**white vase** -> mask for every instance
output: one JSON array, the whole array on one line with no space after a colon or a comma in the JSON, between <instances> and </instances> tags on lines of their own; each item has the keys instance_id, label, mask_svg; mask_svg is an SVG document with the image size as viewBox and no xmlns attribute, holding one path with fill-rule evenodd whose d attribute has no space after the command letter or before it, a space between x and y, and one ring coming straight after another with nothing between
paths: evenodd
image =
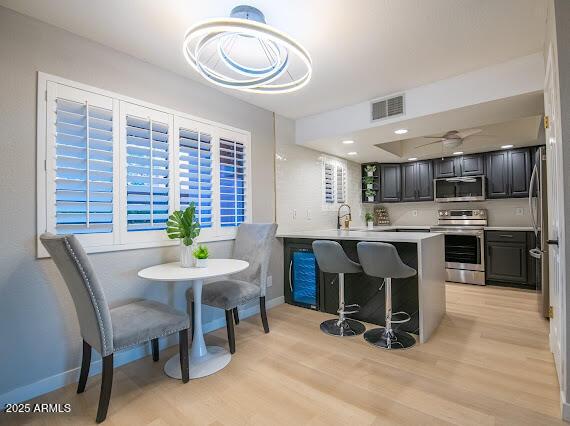
<instances>
[{"instance_id":1,"label":"white vase","mask_svg":"<svg viewBox=\"0 0 570 426\"><path fill-rule=\"evenodd\" d=\"M192 267L194 262L193 254L192 254L194 247L194 245L187 246L184 244L182 238L180 241L180 266L186 268Z\"/></svg>"},{"instance_id":2,"label":"white vase","mask_svg":"<svg viewBox=\"0 0 570 426\"><path fill-rule=\"evenodd\" d=\"M367 184L367 189L373 189L373 184Z\"/></svg>"},{"instance_id":3,"label":"white vase","mask_svg":"<svg viewBox=\"0 0 570 426\"><path fill-rule=\"evenodd\" d=\"M368 196L368 202L374 202L374 196Z\"/></svg>"},{"instance_id":4,"label":"white vase","mask_svg":"<svg viewBox=\"0 0 570 426\"><path fill-rule=\"evenodd\" d=\"M198 268L206 268L208 265L208 260L207 258L205 259L195 259L195 267Z\"/></svg>"},{"instance_id":5,"label":"white vase","mask_svg":"<svg viewBox=\"0 0 570 426\"><path fill-rule=\"evenodd\" d=\"M374 225L373 221L368 221L367 223L367 227L370 231L371 230L373 229L373 225Z\"/></svg>"},{"instance_id":6,"label":"white vase","mask_svg":"<svg viewBox=\"0 0 570 426\"><path fill-rule=\"evenodd\" d=\"M370 171L368 171L367 174L367 176L372 177L374 172Z\"/></svg>"}]
</instances>

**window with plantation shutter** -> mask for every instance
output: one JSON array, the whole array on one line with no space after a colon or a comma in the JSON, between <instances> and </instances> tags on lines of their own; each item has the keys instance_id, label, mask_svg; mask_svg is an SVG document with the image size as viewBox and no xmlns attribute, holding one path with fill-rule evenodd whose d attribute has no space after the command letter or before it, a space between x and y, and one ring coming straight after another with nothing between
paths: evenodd
<instances>
[{"instance_id":1,"label":"window with plantation shutter","mask_svg":"<svg viewBox=\"0 0 570 426\"><path fill-rule=\"evenodd\" d=\"M52 207L46 214L46 230L56 234L77 234L85 244L112 244L116 224L114 220L114 128L113 99L63 86L50 85L49 96L46 96L47 110L47 138L50 143L45 163L45 173L51 178L46 188L46 203Z\"/></svg>"},{"instance_id":2,"label":"window with plantation shutter","mask_svg":"<svg viewBox=\"0 0 570 426\"><path fill-rule=\"evenodd\" d=\"M124 148L126 167L124 184L126 188L125 198L126 222L126 234L134 235L126 238L132 241L154 239L154 235L148 231L161 231L154 234L165 237L166 224L170 210L172 193L171 188L171 131L170 118L167 114L147 108L126 103L121 103L124 143ZM133 236L140 232L141 236Z\"/></svg>"},{"instance_id":3,"label":"window with plantation shutter","mask_svg":"<svg viewBox=\"0 0 570 426\"><path fill-rule=\"evenodd\" d=\"M214 226L213 191L213 163L214 159L212 129L191 121L177 118L175 126L178 132L178 172L179 202L180 210L184 210L193 202L196 208L196 212L202 231L210 229Z\"/></svg>"},{"instance_id":4,"label":"window with plantation shutter","mask_svg":"<svg viewBox=\"0 0 570 426\"><path fill-rule=\"evenodd\" d=\"M46 232L77 235L88 253L179 244L177 240L169 240L165 230L169 215L176 210L185 210L192 202L196 207L196 215L201 227L200 242L232 239L239 224L250 220L251 192L250 136L248 132L194 117L190 115L43 73L38 74L37 142L37 237ZM332 171L332 197L343 198L336 191L342 178L335 167ZM49 255L38 240L38 257Z\"/></svg>"},{"instance_id":5,"label":"window with plantation shutter","mask_svg":"<svg viewBox=\"0 0 570 426\"><path fill-rule=\"evenodd\" d=\"M335 175L336 183L336 203L346 203L346 186L347 188L346 179L346 165L339 163L336 167L336 177Z\"/></svg>"},{"instance_id":6,"label":"window with plantation shutter","mask_svg":"<svg viewBox=\"0 0 570 426\"><path fill-rule=\"evenodd\" d=\"M347 194L347 169L346 162L338 159L325 156L323 156L322 163L323 210L336 209L340 203L341 204L346 202Z\"/></svg>"},{"instance_id":7,"label":"window with plantation shutter","mask_svg":"<svg viewBox=\"0 0 570 426\"><path fill-rule=\"evenodd\" d=\"M240 224L246 221L246 211L248 206L246 204L246 192L248 189L246 186L246 167L248 167L246 155L246 147L244 143L227 136L221 136L219 142L219 187L220 227L225 228L237 227Z\"/></svg>"}]
</instances>

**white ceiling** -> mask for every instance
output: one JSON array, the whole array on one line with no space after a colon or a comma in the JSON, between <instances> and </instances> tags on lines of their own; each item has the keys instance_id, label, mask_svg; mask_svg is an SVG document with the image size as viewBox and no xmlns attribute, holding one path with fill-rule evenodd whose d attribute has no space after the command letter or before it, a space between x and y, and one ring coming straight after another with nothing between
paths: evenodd
<instances>
[{"instance_id":1,"label":"white ceiling","mask_svg":"<svg viewBox=\"0 0 570 426\"><path fill-rule=\"evenodd\" d=\"M308 49L313 59L314 74L309 86L293 94L271 95L247 94L231 91L227 93L291 118L298 118L418 86L542 50L545 30L546 0L289 0L285 1L265 0L128 0L0 0L0 4L196 80L204 82L185 62L181 50L183 35L190 25L201 19L227 16L232 7L242 3L261 8L269 24L290 34Z\"/></svg>"},{"instance_id":2,"label":"white ceiling","mask_svg":"<svg viewBox=\"0 0 570 426\"><path fill-rule=\"evenodd\" d=\"M416 149L418 138L428 135L444 134L448 131L474 128L489 129L484 134L493 135L493 138L473 138L467 141L462 149L447 149L444 154L449 155L458 150L468 153L489 151L497 149L504 144L513 144L518 147L536 143L540 118L543 113L543 92L534 92L473 105L365 129L349 134L307 141L303 146L361 163L372 161L382 162L403 161L410 157L433 158L442 154L441 147L433 146L429 148ZM401 128L408 129L408 133L404 135L396 135L394 131ZM345 139L355 140L353 144L345 145L340 142ZM347 156L349 151L357 152L354 156ZM381 149L384 144L386 149Z\"/></svg>"}]
</instances>

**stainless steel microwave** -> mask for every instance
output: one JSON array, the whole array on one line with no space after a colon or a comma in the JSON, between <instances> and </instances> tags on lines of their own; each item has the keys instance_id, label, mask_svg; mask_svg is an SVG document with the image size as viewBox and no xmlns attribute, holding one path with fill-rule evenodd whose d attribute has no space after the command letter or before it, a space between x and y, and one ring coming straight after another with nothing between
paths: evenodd
<instances>
[{"instance_id":1,"label":"stainless steel microwave","mask_svg":"<svg viewBox=\"0 0 570 426\"><path fill-rule=\"evenodd\" d=\"M480 201L485 200L486 187L485 186L485 176L481 175L477 176L457 177L434 179L434 193L436 202Z\"/></svg>"}]
</instances>

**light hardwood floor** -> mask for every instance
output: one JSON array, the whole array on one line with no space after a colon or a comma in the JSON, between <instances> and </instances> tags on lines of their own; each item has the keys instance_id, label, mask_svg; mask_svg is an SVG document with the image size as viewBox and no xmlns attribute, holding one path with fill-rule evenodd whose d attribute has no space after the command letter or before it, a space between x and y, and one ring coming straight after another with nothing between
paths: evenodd
<instances>
[{"instance_id":1,"label":"light hardwood floor","mask_svg":"<svg viewBox=\"0 0 570 426\"><path fill-rule=\"evenodd\" d=\"M148 357L115 370L115 381L106 425L292 425L374 425L387 424L410 425L538 425L563 424L559 419L559 391L552 358L547 344L547 323L538 317L535 293L503 288L447 284L447 314L438 330L428 343L400 352L387 352L371 347L360 337L344 339L326 336L319 331L319 323L329 315L285 305L269 310L270 334L264 336L258 316L241 322L237 329L237 351L228 367L215 375L184 384L164 376L162 364L177 351L175 347L162 351L160 362L155 363ZM75 395L75 384L43 396L32 402L72 403L72 414L46 415L0 416L0 421L15 424L94 424L100 382L99 376L89 379L86 393ZM209 334L206 340L211 344L226 344L225 329Z\"/></svg>"}]
</instances>

